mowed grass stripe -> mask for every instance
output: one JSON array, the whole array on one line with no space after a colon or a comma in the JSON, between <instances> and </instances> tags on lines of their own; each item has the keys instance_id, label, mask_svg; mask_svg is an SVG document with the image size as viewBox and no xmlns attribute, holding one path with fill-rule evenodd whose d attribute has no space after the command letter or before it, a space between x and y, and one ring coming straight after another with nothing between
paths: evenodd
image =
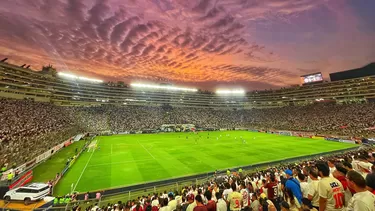
<instances>
[{"instance_id":1,"label":"mowed grass stripe","mask_svg":"<svg viewBox=\"0 0 375 211\"><path fill-rule=\"evenodd\" d=\"M242 166L294 157L319 153L354 147L352 144L341 143L295 137L282 136L244 131L219 131L215 132L203 132L198 135L189 133L143 134L104 136L100 137L100 149L96 151L88 164L76 189L77 191L82 192L129 185L207 172L211 172L217 169L224 169L237 166ZM71 183L77 180L89 158L90 153L85 152L54 190L57 195L69 193ZM241 136L246 140L247 144L242 144Z\"/></svg>"}]
</instances>

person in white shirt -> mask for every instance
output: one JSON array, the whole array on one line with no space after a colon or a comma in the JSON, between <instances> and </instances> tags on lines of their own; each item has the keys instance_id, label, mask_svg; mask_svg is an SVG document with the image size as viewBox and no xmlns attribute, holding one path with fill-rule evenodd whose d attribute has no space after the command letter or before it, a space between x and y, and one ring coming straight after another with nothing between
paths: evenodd
<instances>
[{"instance_id":1,"label":"person in white shirt","mask_svg":"<svg viewBox=\"0 0 375 211\"><path fill-rule=\"evenodd\" d=\"M208 201L207 200L203 193L203 189L199 188L198 191L198 195L200 195L203 201L203 204L206 205Z\"/></svg>"},{"instance_id":2,"label":"person in white shirt","mask_svg":"<svg viewBox=\"0 0 375 211\"><path fill-rule=\"evenodd\" d=\"M192 194L195 196L199 195L198 194L197 188L194 186L192 188Z\"/></svg>"},{"instance_id":3,"label":"person in white shirt","mask_svg":"<svg viewBox=\"0 0 375 211\"><path fill-rule=\"evenodd\" d=\"M319 199L318 186L319 182L318 177L318 173L315 169L311 169L309 175L311 181L309 184L308 193L308 197L307 197L311 202L313 207L314 207L317 209L319 209Z\"/></svg>"},{"instance_id":4,"label":"person in white shirt","mask_svg":"<svg viewBox=\"0 0 375 211\"><path fill-rule=\"evenodd\" d=\"M253 209L251 210L258 211L260 208L260 203L255 193L252 193L251 196L251 202L250 207Z\"/></svg>"},{"instance_id":5,"label":"person in white shirt","mask_svg":"<svg viewBox=\"0 0 375 211\"><path fill-rule=\"evenodd\" d=\"M225 183L225 188L226 188L223 192L223 198L226 200L229 194L233 192L233 190L231 188L229 183Z\"/></svg>"},{"instance_id":6,"label":"person in white shirt","mask_svg":"<svg viewBox=\"0 0 375 211\"><path fill-rule=\"evenodd\" d=\"M367 174L371 173L372 165L374 164L372 164L366 160L362 159L364 160L362 160L359 162L358 163L358 167L359 171L364 178L366 178Z\"/></svg>"},{"instance_id":7,"label":"person in white shirt","mask_svg":"<svg viewBox=\"0 0 375 211\"><path fill-rule=\"evenodd\" d=\"M159 211L172 211L168 205L168 198L162 198L160 203L160 207Z\"/></svg>"},{"instance_id":8,"label":"person in white shirt","mask_svg":"<svg viewBox=\"0 0 375 211\"><path fill-rule=\"evenodd\" d=\"M358 164L360 161L356 159L358 158L356 157L354 157L351 164L353 169L354 170L359 171Z\"/></svg>"},{"instance_id":9,"label":"person in white shirt","mask_svg":"<svg viewBox=\"0 0 375 211\"><path fill-rule=\"evenodd\" d=\"M319 200L319 207L320 211L342 211L344 208L345 200L343 187L340 181L333 177L330 177L330 169L327 163L325 162L318 162L316 165L317 169L318 167L318 172L321 178L318 185L318 192L320 197Z\"/></svg>"},{"instance_id":10,"label":"person in white shirt","mask_svg":"<svg viewBox=\"0 0 375 211\"><path fill-rule=\"evenodd\" d=\"M193 211L194 209L197 205L195 200L195 196L193 194L189 194L187 197L189 205L187 207L186 211Z\"/></svg>"},{"instance_id":11,"label":"person in white shirt","mask_svg":"<svg viewBox=\"0 0 375 211\"><path fill-rule=\"evenodd\" d=\"M220 191L216 193L216 197L218 201L217 200L216 209L218 211L227 211L227 203L225 201L222 197L223 193Z\"/></svg>"},{"instance_id":12,"label":"person in white shirt","mask_svg":"<svg viewBox=\"0 0 375 211\"><path fill-rule=\"evenodd\" d=\"M334 160L330 160L327 162L330 170L330 177L333 177L333 173L335 170L335 161Z\"/></svg>"},{"instance_id":13,"label":"person in white shirt","mask_svg":"<svg viewBox=\"0 0 375 211\"><path fill-rule=\"evenodd\" d=\"M176 210L177 204L177 202L174 198L174 197L173 193L169 193L168 196L169 200L168 205L171 211L172 211Z\"/></svg>"},{"instance_id":14,"label":"person in white shirt","mask_svg":"<svg viewBox=\"0 0 375 211\"><path fill-rule=\"evenodd\" d=\"M307 198L308 196L308 186L309 186L307 182L306 183L306 178L304 174L300 173L298 173L298 179L300 182L300 186L303 197L303 198Z\"/></svg>"},{"instance_id":15,"label":"person in white shirt","mask_svg":"<svg viewBox=\"0 0 375 211\"><path fill-rule=\"evenodd\" d=\"M355 171L350 171L347 173L348 183L349 187L355 190L356 193L354 195L351 199L348 204L347 211L375 211L375 195L370 192L366 189L366 182L362 175L359 173Z\"/></svg>"},{"instance_id":16,"label":"person in white shirt","mask_svg":"<svg viewBox=\"0 0 375 211\"><path fill-rule=\"evenodd\" d=\"M245 183L241 183L241 188L240 192L242 196L242 208L247 207L249 206L250 202L250 198L249 193L245 186Z\"/></svg>"},{"instance_id":17,"label":"person in white shirt","mask_svg":"<svg viewBox=\"0 0 375 211\"><path fill-rule=\"evenodd\" d=\"M164 192L161 197L161 198L168 199L168 195L166 191L164 191Z\"/></svg>"},{"instance_id":18,"label":"person in white shirt","mask_svg":"<svg viewBox=\"0 0 375 211\"><path fill-rule=\"evenodd\" d=\"M97 211L95 210L99 209L99 207L97 203L95 205L91 210L92 211Z\"/></svg>"},{"instance_id":19,"label":"person in white shirt","mask_svg":"<svg viewBox=\"0 0 375 211\"><path fill-rule=\"evenodd\" d=\"M157 206L159 206L159 201L158 196L159 195L155 194L151 203L151 205L152 207Z\"/></svg>"},{"instance_id":20,"label":"person in white shirt","mask_svg":"<svg viewBox=\"0 0 375 211\"><path fill-rule=\"evenodd\" d=\"M251 184L253 188L254 191L258 190L257 189L257 185L256 184L257 182L255 178L252 178Z\"/></svg>"},{"instance_id":21,"label":"person in white shirt","mask_svg":"<svg viewBox=\"0 0 375 211\"><path fill-rule=\"evenodd\" d=\"M216 203L217 201L216 196L216 192L217 194L220 190L216 182L212 185L212 201L213 199Z\"/></svg>"}]
</instances>

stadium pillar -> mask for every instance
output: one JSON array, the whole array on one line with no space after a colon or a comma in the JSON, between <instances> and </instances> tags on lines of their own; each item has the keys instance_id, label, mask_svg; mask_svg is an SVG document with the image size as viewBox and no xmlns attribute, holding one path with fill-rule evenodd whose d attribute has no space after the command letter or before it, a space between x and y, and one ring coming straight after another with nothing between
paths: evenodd
<instances>
[{"instance_id":1,"label":"stadium pillar","mask_svg":"<svg viewBox=\"0 0 375 211\"><path fill-rule=\"evenodd\" d=\"M131 192L129 191L128 201L129 200L131 199Z\"/></svg>"}]
</instances>

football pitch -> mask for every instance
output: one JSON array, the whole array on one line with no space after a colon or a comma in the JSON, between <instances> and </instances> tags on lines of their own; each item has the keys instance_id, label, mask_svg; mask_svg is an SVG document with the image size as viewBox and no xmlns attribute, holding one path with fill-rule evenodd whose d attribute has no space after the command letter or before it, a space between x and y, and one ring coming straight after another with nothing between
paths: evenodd
<instances>
[{"instance_id":1,"label":"football pitch","mask_svg":"<svg viewBox=\"0 0 375 211\"><path fill-rule=\"evenodd\" d=\"M54 189L55 196L70 193L72 189L79 192L83 192L124 186L208 172L230 168L283 159L355 147L355 145L351 144L305 138L285 136L245 131L214 131L216 132L182 133L146 134L100 136L95 138L98 148L83 153L72 167L64 176Z\"/></svg>"}]
</instances>

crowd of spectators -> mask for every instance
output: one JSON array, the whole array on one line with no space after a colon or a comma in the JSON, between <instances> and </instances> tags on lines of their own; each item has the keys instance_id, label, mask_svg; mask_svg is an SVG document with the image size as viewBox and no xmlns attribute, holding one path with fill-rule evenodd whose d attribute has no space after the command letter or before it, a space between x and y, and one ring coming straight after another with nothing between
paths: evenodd
<instances>
[{"instance_id":1,"label":"crowd of spectators","mask_svg":"<svg viewBox=\"0 0 375 211\"><path fill-rule=\"evenodd\" d=\"M84 209L88 211L213 211L272 211L277 210L290 211L375 211L375 205L375 153L374 149L369 148L348 152L344 154L318 158L293 164L287 164L266 168L268 169L245 174L241 169L224 172L215 172L215 177L206 183L198 186L186 186L179 190L173 190L150 194L126 202L119 201L114 204L99 200L102 194L96 194L97 202ZM73 210L84 210L81 203L75 203Z\"/></svg>"},{"instance_id":2,"label":"crowd of spectators","mask_svg":"<svg viewBox=\"0 0 375 211\"><path fill-rule=\"evenodd\" d=\"M87 125L87 129L92 131L109 130L117 132L141 130L146 129L157 129L163 124L193 124L197 127L206 128L254 128L266 130L282 130L305 131L327 134L345 135L354 136L368 136L374 134L375 130L370 129L375 126L375 104L371 103L367 104L348 104L344 105L332 104L317 104L301 107L286 107L267 109L235 110L229 109L220 110L196 108L185 108L183 107L166 109L162 107L130 106L122 107L108 106L85 108L76 108L75 111L80 114L80 118L83 125Z\"/></svg>"},{"instance_id":3,"label":"crowd of spectators","mask_svg":"<svg viewBox=\"0 0 375 211\"><path fill-rule=\"evenodd\" d=\"M75 124L74 118L69 114L68 109L54 105L50 103L35 102L26 100L13 100L1 98L0 101L0 120L1 124L0 129L0 164L2 167L5 163L12 164L20 164L34 158L48 149L58 144L72 136L72 134L76 134L80 131L74 126Z\"/></svg>"},{"instance_id":4,"label":"crowd of spectators","mask_svg":"<svg viewBox=\"0 0 375 211\"><path fill-rule=\"evenodd\" d=\"M217 110L212 109L177 107L143 106L118 106L108 105L88 107L77 107L59 106L46 102L36 102L29 100L16 100L0 98L0 105L0 149L2 156L0 160L0 165L7 163L22 163L36 156L59 143L80 132L97 132L106 131L121 132L160 128L164 124L192 124L202 128L250 128L268 130L282 130L307 131L325 134L331 134L368 137L374 134L375 118L375 104L371 103L365 104L347 104L343 105L333 104L317 104L300 107L293 106L267 109L252 109L248 110L228 109Z\"/></svg>"}]
</instances>

